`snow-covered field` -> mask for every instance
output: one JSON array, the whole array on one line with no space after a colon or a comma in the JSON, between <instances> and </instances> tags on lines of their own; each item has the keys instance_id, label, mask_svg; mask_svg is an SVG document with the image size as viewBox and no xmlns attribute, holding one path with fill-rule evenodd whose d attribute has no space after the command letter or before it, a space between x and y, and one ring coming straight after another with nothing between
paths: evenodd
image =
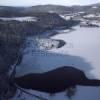
<instances>
[{"instance_id":1,"label":"snow-covered field","mask_svg":"<svg viewBox=\"0 0 100 100\"><path fill-rule=\"evenodd\" d=\"M92 78L100 79L100 57L100 28L81 28L78 26L73 28L75 28L75 30L70 32L66 34L65 31L60 34L50 37L53 39L61 39L67 42L67 44L61 48L57 49L55 48L51 50L41 51L35 51L34 48L30 48L32 49L31 51L24 54L22 62L18 67L17 65L17 72L16 76L20 76L26 74L26 73L37 72L42 72L46 71L62 66L67 65L71 65L77 68L82 70L86 73L87 77ZM77 90L75 95L72 98L72 100L100 100L100 87L89 87L77 86ZM59 93L53 96L49 96L48 94L40 92L29 90L29 92L44 97L49 99L47 100L68 100L68 98L69 97L65 96L65 92ZM39 100L35 98L25 94L24 93L20 96L19 97L17 92L16 95L12 100ZM29 50L28 47L24 50Z\"/></svg>"},{"instance_id":2,"label":"snow-covered field","mask_svg":"<svg viewBox=\"0 0 100 100\"><path fill-rule=\"evenodd\" d=\"M14 20L22 22L23 21L27 21L28 22L32 21L36 22L37 20L37 18L35 17L28 16L26 17L0 17L1 20L8 21Z\"/></svg>"},{"instance_id":3,"label":"snow-covered field","mask_svg":"<svg viewBox=\"0 0 100 100\"><path fill-rule=\"evenodd\" d=\"M94 18L92 17L100 18L100 15L97 15L97 16L93 14L89 14L83 17L86 18Z\"/></svg>"}]
</instances>

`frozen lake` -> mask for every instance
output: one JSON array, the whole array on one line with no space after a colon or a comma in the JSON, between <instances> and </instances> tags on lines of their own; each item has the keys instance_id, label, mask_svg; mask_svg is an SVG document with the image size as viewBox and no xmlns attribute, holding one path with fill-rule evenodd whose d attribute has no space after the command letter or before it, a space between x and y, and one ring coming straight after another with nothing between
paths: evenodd
<instances>
[{"instance_id":1,"label":"frozen lake","mask_svg":"<svg viewBox=\"0 0 100 100\"><path fill-rule=\"evenodd\" d=\"M42 72L46 71L62 66L66 65L70 65L82 70L86 73L87 77L92 78L100 79L100 62L99 64L100 56L100 28L81 28L78 26L76 26L74 31L70 32L71 33L66 33L62 31L62 33L51 37L53 39L60 39L65 41L66 43L66 45L61 48L57 49L53 49L48 51L38 51L38 52L33 50L32 46L30 47L31 49L28 48L28 47L24 50L30 50L30 51L26 53L23 57L22 63L17 67L17 72L16 76L21 76L27 73L36 72ZM72 100L99 100L100 96L100 87L89 87L77 86L76 96L73 96ZM65 96L65 92L59 93L54 96L51 97L44 93L39 93L35 91L31 91L31 93L36 93L37 95L41 95L44 97L49 97L47 98L50 100L67 100L69 99ZM34 99L32 98L27 95L27 97L24 93L22 96L22 98L26 98L26 100L30 100ZM22 100L15 97L13 100Z\"/></svg>"},{"instance_id":2,"label":"frozen lake","mask_svg":"<svg viewBox=\"0 0 100 100\"><path fill-rule=\"evenodd\" d=\"M66 34L61 34L51 37L54 39L61 39L65 41L66 41L67 44L63 47L60 49L56 50L52 50L53 52L64 53L62 54L67 54L75 56L77 56L81 57L89 63L91 64L91 68L93 69L87 72L90 73L97 78L99 78L100 80L100 66L99 68L100 64L99 62L100 56L100 51L99 53L100 49L100 28L81 28L78 26L74 28L77 30L70 32L72 33Z\"/></svg>"},{"instance_id":3,"label":"frozen lake","mask_svg":"<svg viewBox=\"0 0 100 100\"><path fill-rule=\"evenodd\" d=\"M10 21L14 20L22 22L25 21L29 22L33 21L36 22L38 20L36 19L38 18L29 16L27 17L0 17L1 20L6 21Z\"/></svg>"}]
</instances>

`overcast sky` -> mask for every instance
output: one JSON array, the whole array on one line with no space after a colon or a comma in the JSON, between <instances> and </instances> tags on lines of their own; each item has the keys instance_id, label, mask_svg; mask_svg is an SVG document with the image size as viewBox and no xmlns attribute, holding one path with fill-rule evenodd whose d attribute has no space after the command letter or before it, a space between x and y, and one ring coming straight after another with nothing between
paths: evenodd
<instances>
[{"instance_id":1,"label":"overcast sky","mask_svg":"<svg viewBox=\"0 0 100 100\"><path fill-rule=\"evenodd\" d=\"M91 4L95 3L100 2L100 0L0 0L0 5L14 6L28 6L39 5L50 4L63 5L67 5L65 6L70 5L84 5Z\"/></svg>"}]
</instances>

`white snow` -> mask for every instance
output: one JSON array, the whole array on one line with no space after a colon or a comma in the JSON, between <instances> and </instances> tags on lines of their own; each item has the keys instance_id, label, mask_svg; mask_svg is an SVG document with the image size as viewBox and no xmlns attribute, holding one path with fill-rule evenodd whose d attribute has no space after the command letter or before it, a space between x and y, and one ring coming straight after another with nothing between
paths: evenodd
<instances>
[{"instance_id":1,"label":"white snow","mask_svg":"<svg viewBox=\"0 0 100 100\"><path fill-rule=\"evenodd\" d=\"M100 18L100 14L97 15L93 14L87 14L89 15L85 15L84 18L94 18L92 17Z\"/></svg>"},{"instance_id":2,"label":"white snow","mask_svg":"<svg viewBox=\"0 0 100 100\"><path fill-rule=\"evenodd\" d=\"M97 9L99 7L96 6L92 6L93 9Z\"/></svg>"},{"instance_id":3,"label":"white snow","mask_svg":"<svg viewBox=\"0 0 100 100\"><path fill-rule=\"evenodd\" d=\"M62 48L58 50L52 51L55 52L59 52L59 53L63 52L65 55L68 51L68 54L82 57L83 58L87 61L91 63L93 68L92 71L92 73L94 76L100 78L100 73L99 75L100 71L98 70L100 70L99 66L100 52L99 54L100 48L100 33L99 35L100 28L82 28L82 29L78 27L76 27L76 31L74 31L69 34L60 34L53 37L51 38L56 39L62 39L67 42L69 42L73 44L73 48L67 48L67 46L65 46ZM97 72L93 73L95 71Z\"/></svg>"},{"instance_id":4,"label":"white snow","mask_svg":"<svg viewBox=\"0 0 100 100\"><path fill-rule=\"evenodd\" d=\"M66 20L70 20L72 16L70 15L61 15L59 16Z\"/></svg>"},{"instance_id":5,"label":"white snow","mask_svg":"<svg viewBox=\"0 0 100 100\"><path fill-rule=\"evenodd\" d=\"M14 20L22 22L23 21L28 21L26 22L35 21L36 23L37 19L36 17L26 16L28 17L0 17L1 20L8 21Z\"/></svg>"},{"instance_id":6,"label":"white snow","mask_svg":"<svg viewBox=\"0 0 100 100\"><path fill-rule=\"evenodd\" d=\"M83 16L87 18L94 17L96 16L94 14L90 14Z\"/></svg>"},{"instance_id":7,"label":"white snow","mask_svg":"<svg viewBox=\"0 0 100 100\"><path fill-rule=\"evenodd\" d=\"M78 26L73 28L75 28L75 30L66 34L65 32L61 34L56 35L51 37L53 39L61 39L67 42L67 44L61 48L57 49L54 49L46 51L35 51L33 47L30 49L33 49L33 53L32 51L28 52L24 55L22 63L17 68L17 75L15 76L20 76L26 74L24 73L37 72L42 72L46 71L62 66L67 65L71 65L82 70L86 73L87 77L92 78L100 79L100 28L81 28ZM77 90L75 96L73 96L72 100L100 100L100 87L89 87L77 86ZM31 93L42 96L48 98L48 100L69 100L68 97L65 96L65 92L59 93L53 96L49 96L48 94L40 92L29 90ZM21 95L21 97L17 98L18 92L15 97L11 100L22 100L23 98L26 100L33 100L33 97L30 96L25 94ZM71 46L67 46L70 44L71 44ZM26 51L28 48L27 46Z\"/></svg>"},{"instance_id":8,"label":"white snow","mask_svg":"<svg viewBox=\"0 0 100 100\"><path fill-rule=\"evenodd\" d=\"M77 12L80 14L84 14L86 12L81 11L83 12Z\"/></svg>"}]
</instances>

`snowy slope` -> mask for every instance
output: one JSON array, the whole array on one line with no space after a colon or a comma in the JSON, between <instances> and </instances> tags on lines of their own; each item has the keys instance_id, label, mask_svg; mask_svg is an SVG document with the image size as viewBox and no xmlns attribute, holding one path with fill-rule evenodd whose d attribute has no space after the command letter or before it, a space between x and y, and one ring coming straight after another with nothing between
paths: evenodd
<instances>
[{"instance_id":1,"label":"snowy slope","mask_svg":"<svg viewBox=\"0 0 100 100\"><path fill-rule=\"evenodd\" d=\"M42 72L50 70L64 65L71 65L77 68L81 69L86 73L87 77L91 78L95 78L100 79L100 65L99 61L100 57L100 29L98 28L81 28L78 26L76 26L74 31L70 32L66 34L65 32L61 34L56 35L50 38L55 39L61 39L67 42L67 44L61 48L57 49L55 48L51 50L43 51L35 51L35 50L28 52L24 55L22 63L17 68L17 72L16 76L20 76L26 74L24 73L37 72ZM73 96L72 100L100 100L100 87L89 87L77 86L76 96ZM68 100L68 97L65 96L65 92L59 93L53 96L49 96L48 94L35 91L29 90L31 93L44 97L49 99L47 100ZM16 93L16 96L11 100L39 100L34 98L29 95L23 94L22 95L18 97L18 93ZM35 48L30 48L33 49ZM28 49L27 47L26 49ZM70 44L72 45L69 45Z\"/></svg>"}]
</instances>

